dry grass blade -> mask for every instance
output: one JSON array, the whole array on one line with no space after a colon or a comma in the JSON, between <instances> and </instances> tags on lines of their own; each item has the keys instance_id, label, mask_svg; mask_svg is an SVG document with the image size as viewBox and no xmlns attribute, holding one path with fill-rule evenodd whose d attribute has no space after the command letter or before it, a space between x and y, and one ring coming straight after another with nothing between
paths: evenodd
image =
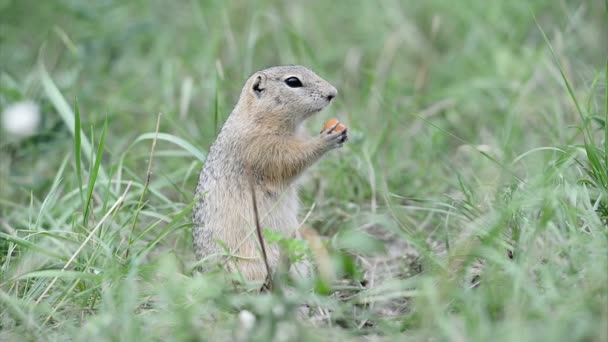
<instances>
[{"instance_id":1,"label":"dry grass blade","mask_svg":"<svg viewBox=\"0 0 608 342\"><path fill-rule=\"evenodd\" d=\"M270 290L272 289L272 275L270 267L268 261L265 245L262 234L261 227L259 219L259 214L257 205L257 201L255 193L254 182L250 177L250 188L252 196L253 209L257 235L262 253L262 255L267 272L267 282L265 286Z\"/></svg>"},{"instance_id":2,"label":"dry grass blade","mask_svg":"<svg viewBox=\"0 0 608 342\"><path fill-rule=\"evenodd\" d=\"M139 215L143 206L143 201L148 189L151 177L152 171L151 172L153 159L157 141L157 137L159 132L160 120L162 114L160 113L158 114L155 130L155 135L151 147L150 156L148 162L146 177L143 190L140 196L138 210L136 210L135 216L133 222L129 239L129 245L127 249L125 254L125 258L129 256L131 246L133 242L133 237L136 225L138 221Z\"/></svg>"}]
</instances>

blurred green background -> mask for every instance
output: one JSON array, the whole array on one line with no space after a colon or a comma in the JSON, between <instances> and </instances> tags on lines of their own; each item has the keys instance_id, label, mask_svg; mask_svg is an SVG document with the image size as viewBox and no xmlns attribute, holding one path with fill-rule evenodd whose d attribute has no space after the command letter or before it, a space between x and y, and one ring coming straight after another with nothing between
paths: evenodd
<instances>
[{"instance_id":1,"label":"blurred green background","mask_svg":"<svg viewBox=\"0 0 608 342\"><path fill-rule=\"evenodd\" d=\"M504 2L470 1L457 5L449 1L381 1L300 2L149 1L2 1L0 61L2 65L2 106L23 99L33 99L42 106L44 144L29 146L22 163L14 161L15 181L41 196L55 169L50 161L61 158L72 143L37 79L37 60L41 60L70 106L78 97L84 128L99 127L107 115L109 122L108 155L124 150L140 133L153 131L157 114L162 112L161 131L179 136L205 150L212 141L218 125L228 115L246 78L256 70L276 64L305 64L337 86L341 94L330 112L348 120L356 137L359 132L370 145L375 165L400 192L420 193L427 181L451 177L453 163L446 161L462 143L411 115L427 110L426 115L437 125L474 144L487 144L501 149L506 160L533 146L561 142L570 132L558 128L573 123L577 116L559 113L571 105L563 91L535 18L551 39L573 83L588 85L604 62L608 43L603 1L518 1ZM157 171L170 172L180 167L181 160L172 160L174 166ZM331 113L322 113L311 126L316 127ZM183 106L181 101L189 83L193 87ZM20 183L26 169L38 171ZM216 97L220 122L216 122Z\"/></svg>"},{"instance_id":2,"label":"blurred green background","mask_svg":"<svg viewBox=\"0 0 608 342\"><path fill-rule=\"evenodd\" d=\"M453 297L433 297L431 292L420 291L425 310L407 310L392 318L396 325L380 325L372 332L454 340L483 340L490 337L524 340L602 340L605 336L606 301L605 251L594 257L606 244L605 224L586 203L605 203L593 195L567 202L586 193L577 182L585 173L576 145L582 143L581 118L570 95L577 96L599 147L603 148L608 30L606 3L600 0L431 1L223 1L1 0L0 5L0 109L28 99L40 107L41 124L35 135L18 137L2 131L0 145L0 208L3 305L10 309L0 315L4 338L27 336L37 340L48 330L53 338L76 336L109 340L121 336L172 336L176 339L197 339L197 332L214 328L191 319L199 310L216 312L227 323L237 319L218 303L186 312L173 306L162 313L190 324L177 330L147 302L146 296L133 295L126 309L105 296L120 296L123 291L159 286L153 279L128 278L146 264L162 273L185 267L162 264L165 255L175 255L177 265L193 263L187 214L172 221L191 202L202 162L195 154L204 155L234 104L245 80L256 70L279 64L301 64L312 69L339 89L339 96L331 107L306 123L312 133L333 115L344 121L352 132L348 146L315 165L302 180L301 197L305 210L316 204L308 222L325 236L374 225L387 230L405 228L425 234L447 226L455 233L478 226L477 217L495 218L505 230L514 227L502 212L521 213L532 240L547 232L547 255L533 255L536 261L551 259L553 242L574 253L568 268L592 258L593 281L604 281L600 288L578 287L577 297L558 298L574 284L568 281L539 285L521 294L521 279L490 269L508 290L486 289L474 294L453 283L446 292L472 305L441 316ZM74 272L114 274L118 289L105 290L106 277L63 279L53 285L42 309L31 306L56 274L39 274L20 280L28 272L59 270L122 192L129 179L137 185L114 223L103 227L98 238L106 251L87 246L74 263ZM85 186L94 172L94 153L101 141L104 119L108 124L99 171L121 182L92 182L92 222L83 223L72 126L77 98L83 134L93 143L93 151L83 151L82 166ZM157 143L146 202L140 219L134 216L145 180L151 140L141 136L153 132L160 112L160 131L170 137ZM166 291L183 295L211 284L181 279ZM140 237L131 245L151 253L136 262L123 255L134 232ZM587 226L596 236L590 245L584 236L563 235L562 227ZM505 188L524 190L516 204L499 202ZM361 250L376 253L377 245L358 235L352 240ZM538 275L529 259L510 270ZM430 272L418 288L432 289L438 275ZM470 219L466 223L450 219L448 205ZM557 261L548 272L558 278L567 267ZM343 314L354 310L351 301L333 307ZM40 250L51 250L60 256L40 258ZM345 328L358 330L373 315ZM496 245L485 245L482 254L493 255ZM572 93L568 92L560 72L572 83ZM115 324L119 326L112 333L101 328ZM177 141L189 142L193 147L180 148ZM550 148L568 150L566 157Z\"/></svg>"}]
</instances>

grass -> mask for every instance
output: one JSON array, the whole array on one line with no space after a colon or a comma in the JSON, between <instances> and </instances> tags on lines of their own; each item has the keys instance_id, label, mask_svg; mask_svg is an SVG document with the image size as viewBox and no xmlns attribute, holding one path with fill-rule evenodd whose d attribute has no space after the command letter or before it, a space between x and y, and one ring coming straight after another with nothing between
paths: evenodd
<instances>
[{"instance_id":1,"label":"grass","mask_svg":"<svg viewBox=\"0 0 608 342\"><path fill-rule=\"evenodd\" d=\"M0 141L0 340L293 340L371 339L476 341L495 340L608 341L608 57L608 14L605 1L517 1L362 1L287 3L269 0L254 2L188 1L179 2L143 1L0 1L0 107L28 98L38 103L42 113L41 130L34 136L19 139L3 132ZM301 197L307 222L325 236L340 278L329 287L309 282L298 283L294 292L257 294L233 288L221 274L194 272L190 217L197 178L209 146L235 102L244 80L258 68L289 63L308 65L340 90L337 101L326 111L311 119L306 126L314 133L330 115L343 119L351 131L348 146L317 163L302 180ZM313 303L315 318L307 322L296 315L299 301ZM244 309L255 315L251 331L242 319Z\"/></svg>"}]
</instances>

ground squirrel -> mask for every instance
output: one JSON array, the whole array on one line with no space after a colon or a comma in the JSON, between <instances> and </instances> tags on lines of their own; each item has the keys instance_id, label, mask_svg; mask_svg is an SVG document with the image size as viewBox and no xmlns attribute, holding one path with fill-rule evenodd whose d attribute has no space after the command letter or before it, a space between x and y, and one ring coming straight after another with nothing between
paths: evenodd
<instances>
[{"instance_id":1,"label":"ground squirrel","mask_svg":"<svg viewBox=\"0 0 608 342\"><path fill-rule=\"evenodd\" d=\"M239 271L248 281L265 281L267 273L260 251L255 227L250 178L253 181L261 226L279 232L287 237L299 237L298 202L295 182L302 172L330 150L341 147L347 139L347 130L338 132L335 125L312 137L306 135L301 128L303 121L328 106L337 94L336 88L304 66L277 66L253 73L243 87L238 101L211 147L201 172L195 196L200 199L193 209L193 243L197 259L222 260L230 272ZM277 246L265 244L271 269L275 271L281 257ZM233 257L225 258L226 254L221 244L228 248Z\"/></svg>"}]
</instances>

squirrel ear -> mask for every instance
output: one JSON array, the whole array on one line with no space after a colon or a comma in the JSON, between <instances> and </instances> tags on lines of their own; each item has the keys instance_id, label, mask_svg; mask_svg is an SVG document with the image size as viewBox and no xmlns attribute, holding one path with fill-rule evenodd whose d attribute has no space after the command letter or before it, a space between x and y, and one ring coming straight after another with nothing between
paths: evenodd
<instances>
[{"instance_id":1,"label":"squirrel ear","mask_svg":"<svg viewBox=\"0 0 608 342\"><path fill-rule=\"evenodd\" d=\"M254 79L251 89L256 97L260 97L262 92L266 89L264 84L266 80L264 75L260 74L258 74Z\"/></svg>"}]
</instances>

